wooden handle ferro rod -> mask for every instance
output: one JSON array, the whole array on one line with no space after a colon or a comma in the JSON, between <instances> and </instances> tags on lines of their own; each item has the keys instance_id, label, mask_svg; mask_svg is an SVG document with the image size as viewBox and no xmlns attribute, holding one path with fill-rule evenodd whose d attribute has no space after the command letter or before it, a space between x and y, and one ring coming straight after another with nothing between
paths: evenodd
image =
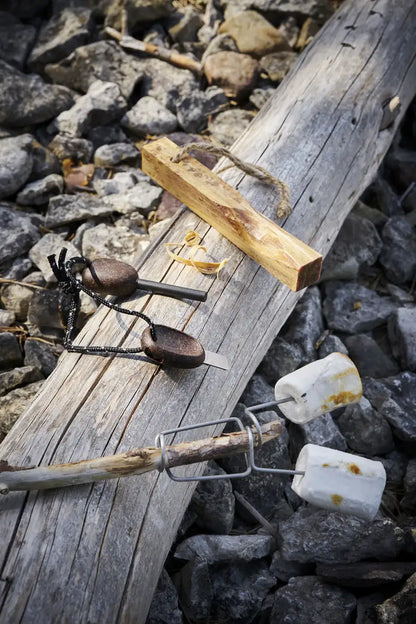
<instances>
[{"instance_id":1,"label":"wooden handle ferro rod","mask_svg":"<svg viewBox=\"0 0 416 624\"><path fill-rule=\"evenodd\" d=\"M6 494L12 491L49 489L135 475L139 475L149 471L161 469L161 449L154 447L143 447L116 455L85 460L72 463L37 467L13 467L4 461L0 461L0 494ZM170 468L200 462L219 459L230 455L249 451L249 437L246 430L219 436L188 442L166 447L166 467ZM280 421L273 421L261 426L262 438L262 443L266 443L281 434L282 427ZM255 444L259 444L255 428L252 428Z\"/></svg>"},{"instance_id":2,"label":"wooden handle ferro rod","mask_svg":"<svg viewBox=\"0 0 416 624\"><path fill-rule=\"evenodd\" d=\"M180 148L174 143L165 137L142 146L142 169L161 186L177 198L239 248L294 291L300 290L318 281L322 264L322 255L254 209L248 201L235 189L221 180L218 176L194 158L187 156L177 164L173 161Z\"/></svg>"}]
</instances>

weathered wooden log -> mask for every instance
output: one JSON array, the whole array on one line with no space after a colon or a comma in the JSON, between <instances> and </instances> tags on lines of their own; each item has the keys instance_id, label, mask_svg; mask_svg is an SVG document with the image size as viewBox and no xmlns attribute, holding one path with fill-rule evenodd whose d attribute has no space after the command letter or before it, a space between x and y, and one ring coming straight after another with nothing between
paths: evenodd
<instances>
[{"instance_id":1,"label":"weathered wooden log","mask_svg":"<svg viewBox=\"0 0 416 624\"><path fill-rule=\"evenodd\" d=\"M191 306L183 302L151 297L127 303L162 323L188 331L210 349L225 352L232 363L229 372L203 367L190 371L164 371L135 357L104 358L66 353L31 407L0 446L0 458L14 464L28 465L74 461L88 457L122 452L137 445L150 445L158 431L229 415L245 385L299 298L192 213L181 213L158 242L178 241L189 228L199 232L215 255L232 258L219 280L214 280L168 260L162 245L154 246L140 262L142 277L206 289L209 284L209 301ZM289 184L294 211L283 225L288 231L325 255L330 247L346 215L375 174L402 115L416 91L416 65L414 43L416 4L407 0L347 0L301 56L294 69L233 148L242 159L258 163ZM0 524L0 623L69 622L80 623L145 622L154 587L193 489L193 484L172 484L165 474L151 473L142 476L43 492L12 493L1 501ZM126 320L101 308L80 334L82 345L93 341L134 346L143 330L140 321ZM241 192L255 208L273 219L276 199L273 189L229 169L220 176ZM403 105L392 126L380 131L385 101L397 95Z\"/></svg>"}]
</instances>

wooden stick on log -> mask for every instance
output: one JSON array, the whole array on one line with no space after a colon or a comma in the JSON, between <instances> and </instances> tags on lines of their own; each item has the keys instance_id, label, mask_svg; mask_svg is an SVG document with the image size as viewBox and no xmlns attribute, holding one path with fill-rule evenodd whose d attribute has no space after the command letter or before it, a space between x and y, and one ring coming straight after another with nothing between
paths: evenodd
<instances>
[{"instance_id":1,"label":"wooden stick on log","mask_svg":"<svg viewBox=\"0 0 416 624\"><path fill-rule=\"evenodd\" d=\"M145 447L131 450L121 454L91 459L70 463L31 468L10 466L6 461L0 461L0 494L5 495L12 491L27 490L39 490L76 485L117 478L138 475L154 470L159 470L161 466L161 449L154 447ZM249 451L249 440L247 431L239 431L218 437L186 442L166 447L165 455L166 463L165 467L169 468L220 459L232 455ZM279 435L282 430L281 422L276 420L261 426L262 438L262 443L266 443ZM254 446L258 445L256 429L252 428Z\"/></svg>"},{"instance_id":2,"label":"wooden stick on log","mask_svg":"<svg viewBox=\"0 0 416 624\"><path fill-rule=\"evenodd\" d=\"M224 182L215 174L197 160L189 156L179 162L174 160L180 148L166 137L142 146L142 169L165 189L176 197L258 263L294 291L300 290L318 281L322 264L322 255L274 223L262 214L256 211L238 191Z\"/></svg>"},{"instance_id":3,"label":"wooden stick on log","mask_svg":"<svg viewBox=\"0 0 416 624\"><path fill-rule=\"evenodd\" d=\"M207 302L192 306L173 298L169 302L154 296L129 301L125 304L152 316L156 321L185 331L198 338L208 349L224 351L232 364L226 373L206 366L190 371L163 371L146 362L126 357L105 358L67 353L45 383L37 398L0 445L0 456L15 465L53 464L126 451L136 446L150 446L158 432L207 420L212 413L217 419L229 417L250 378L301 295L284 286L193 213L185 211L170 222L168 228L136 265L143 277L210 291ZM256 163L284 179L290 188L293 211L284 224L285 229L325 255L333 243L346 216L375 175L405 111L416 92L416 62L414 46L416 3L405 0L345 0L338 11L307 47L292 70L232 149L241 159ZM9 581L0 587L0 623L21 622L25 624L145 622L153 593L185 510L194 491L195 483L172 484L166 474L152 471L137 479L115 479L90 485L33 493L15 492L0 500L0 577ZM168 261L162 243L178 240L190 229L196 230L219 256L231 257L221 279L212 280L190 268ZM133 320L114 319L114 313L100 307L76 339L85 345L101 342L134 347L144 327ZM272 219L276 202L275 189L261 185L232 168L220 176L239 191L255 209ZM402 106L390 128L380 130L385 100L398 95ZM186 469L201 474L203 463ZM213 427L206 435L219 434L220 427Z\"/></svg>"}]
</instances>

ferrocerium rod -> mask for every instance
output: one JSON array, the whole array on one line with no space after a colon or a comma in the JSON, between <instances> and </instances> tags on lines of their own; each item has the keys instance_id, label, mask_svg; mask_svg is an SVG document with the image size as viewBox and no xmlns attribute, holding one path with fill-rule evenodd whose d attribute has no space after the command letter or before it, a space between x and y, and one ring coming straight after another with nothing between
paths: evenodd
<instances>
[{"instance_id":1,"label":"ferrocerium rod","mask_svg":"<svg viewBox=\"0 0 416 624\"><path fill-rule=\"evenodd\" d=\"M84 460L72 463L27 468L10 466L7 461L0 461L0 494L6 494L11 491L48 489L136 475L159 469L161 465L161 449L154 447L145 447L131 450L121 454ZM249 450L249 440L247 431L241 431L216 437L182 443L166 447L166 467L169 468L217 459ZM270 441L281 433L282 427L280 421L273 421L261 427L263 443ZM256 429L252 428L255 445L259 444Z\"/></svg>"},{"instance_id":2,"label":"ferrocerium rod","mask_svg":"<svg viewBox=\"0 0 416 624\"><path fill-rule=\"evenodd\" d=\"M199 301L206 301L208 292L170 284L162 283L142 279L138 279L136 283L137 289L142 290L149 291L156 294L173 297L182 298Z\"/></svg>"}]
</instances>

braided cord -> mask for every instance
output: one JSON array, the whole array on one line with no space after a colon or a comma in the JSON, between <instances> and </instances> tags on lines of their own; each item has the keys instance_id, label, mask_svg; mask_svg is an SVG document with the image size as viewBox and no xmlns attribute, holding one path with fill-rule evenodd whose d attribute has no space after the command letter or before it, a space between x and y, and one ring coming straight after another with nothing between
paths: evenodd
<instances>
[{"instance_id":1,"label":"braided cord","mask_svg":"<svg viewBox=\"0 0 416 624\"><path fill-rule=\"evenodd\" d=\"M155 328L154 324L148 316L140 312L121 307L108 301L88 288L79 280L73 275L72 270L74 266L78 264L89 265L91 261L81 256L72 258L65 263L64 267L65 277L65 281L61 281L62 290L71 296L65 336L64 341L64 346L68 351L80 353L110 353L133 354L143 352L143 348L127 348L102 345L81 346L73 344L73 336L80 309L80 291L84 292L99 304L101 304L120 313L135 316L145 321L149 326L153 340L156 340Z\"/></svg>"}]
</instances>

